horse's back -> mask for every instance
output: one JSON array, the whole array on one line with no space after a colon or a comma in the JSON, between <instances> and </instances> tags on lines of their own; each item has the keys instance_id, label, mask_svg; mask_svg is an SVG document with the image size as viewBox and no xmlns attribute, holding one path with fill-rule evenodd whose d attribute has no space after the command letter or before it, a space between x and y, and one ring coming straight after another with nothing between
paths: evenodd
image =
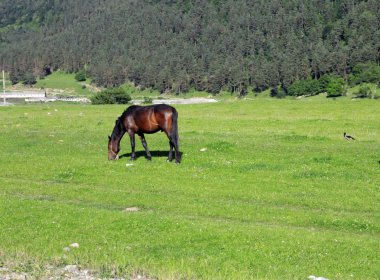
<instances>
[{"instance_id":1,"label":"horse's back","mask_svg":"<svg viewBox=\"0 0 380 280\"><path fill-rule=\"evenodd\" d=\"M136 132L147 133L154 133L160 130L171 130L173 113L177 114L175 108L165 104L156 104L158 105L143 106L133 105L127 108L125 116L125 125L130 129Z\"/></svg>"},{"instance_id":2,"label":"horse's back","mask_svg":"<svg viewBox=\"0 0 380 280\"><path fill-rule=\"evenodd\" d=\"M152 105L153 107L154 113L156 117L170 118L172 117L173 113L176 113L176 109L173 107L169 105L165 104L158 104L156 105Z\"/></svg>"},{"instance_id":3,"label":"horse's back","mask_svg":"<svg viewBox=\"0 0 380 280\"><path fill-rule=\"evenodd\" d=\"M171 111L175 110L175 108L169 105L165 104L157 104L155 105L151 105L152 108L153 106L155 110L158 111Z\"/></svg>"}]
</instances>

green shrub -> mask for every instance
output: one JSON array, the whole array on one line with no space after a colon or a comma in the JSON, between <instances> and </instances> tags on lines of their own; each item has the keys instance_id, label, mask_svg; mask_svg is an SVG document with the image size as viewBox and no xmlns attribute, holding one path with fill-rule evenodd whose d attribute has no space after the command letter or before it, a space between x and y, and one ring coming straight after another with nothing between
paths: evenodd
<instances>
[{"instance_id":1,"label":"green shrub","mask_svg":"<svg viewBox=\"0 0 380 280\"><path fill-rule=\"evenodd\" d=\"M80 70L76 73L75 78L76 80L80 82L85 81L86 81L86 74L84 70Z\"/></svg>"},{"instance_id":2,"label":"green shrub","mask_svg":"<svg viewBox=\"0 0 380 280\"><path fill-rule=\"evenodd\" d=\"M153 103L153 99L149 97L145 96L144 95L143 102L141 103L146 104L152 104Z\"/></svg>"},{"instance_id":3,"label":"green shrub","mask_svg":"<svg viewBox=\"0 0 380 280\"><path fill-rule=\"evenodd\" d=\"M12 71L11 73L10 71L9 78L10 80L12 85L14 85L18 83L19 81L20 83L21 78L20 73L16 71Z\"/></svg>"},{"instance_id":4,"label":"green shrub","mask_svg":"<svg viewBox=\"0 0 380 280\"><path fill-rule=\"evenodd\" d=\"M114 88L110 89L106 89L97 94L92 97L91 96L91 100L92 104L127 104L131 99L130 95L123 89L121 88Z\"/></svg>"},{"instance_id":5,"label":"green shrub","mask_svg":"<svg viewBox=\"0 0 380 280\"><path fill-rule=\"evenodd\" d=\"M380 66L373 64L359 64L353 68L352 73L349 77L350 78L349 80L351 85L356 85L362 83L374 83L380 85Z\"/></svg>"},{"instance_id":6,"label":"green shrub","mask_svg":"<svg viewBox=\"0 0 380 280\"><path fill-rule=\"evenodd\" d=\"M333 78L338 77L334 75L325 74L327 75L324 75L318 80L321 93L322 92L327 92L327 89L328 85Z\"/></svg>"},{"instance_id":7,"label":"green shrub","mask_svg":"<svg viewBox=\"0 0 380 280\"><path fill-rule=\"evenodd\" d=\"M295 96L303 96L301 95L310 96L316 95L322 92L320 86L319 81L315 79L309 78L305 80L300 80L296 81L288 87L288 95Z\"/></svg>"},{"instance_id":8,"label":"green shrub","mask_svg":"<svg viewBox=\"0 0 380 280\"><path fill-rule=\"evenodd\" d=\"M280 98L278 99L284 98L286 97L286 93L282 87L274 87L276 88L272 88L270 92L270 96L273 97Z\"/></svg>"},{"instance_id":9,"label":"green shrub","mask_svg":"<svg viewBox=\"0 0 380 280\"><path fill-rule=\"evenodd\" d=\"M25 74L23 78L23 84L26 85L32 86L33 85L37 83L35 82L37 82L35 77L33 73L32 72L29 72L25 73Z\"/></svg>"},{"instance_id":10,"label":"green shrub","mask_svg":"<svg viewBox=\"0 0 380 280\"><path fill-rule=\"evenodd\" d=\"M336 76L330 76L330 78L326 88L327 96L328 97L336 97L340 96L345 95L346 91L346 84L343 78Z\"/></svg>"},{"instance_id":11,"label":"green shrub","mask_svg":"<svg viewBox=\"0 0 380 280\"><path fill-rule=\"evenodd\" d=\"M373 94L372 90L371 89L368 85L362 85L357 91L352 94L355 95L356 98L371 98Z\"/></svg>"},{"instance_id":12,"label":"green shrub","mask_svg":"<svg viewBox=\"0 0 380 280\"><path fill-rule=\"evenodd\" d=\"M298 80L291 84L288 88L288 95L295 96L300 96L304 95L307 96L311 96L316 95L323 92L327 92L327 97L336 97L344 95L346 91L346 83L343 78L336 75L330 75L328 74L323 76L318 80L310 78L303 80ZM276 94L276 91L272 91L270 95Z\"/></svg>"}]
</instances>

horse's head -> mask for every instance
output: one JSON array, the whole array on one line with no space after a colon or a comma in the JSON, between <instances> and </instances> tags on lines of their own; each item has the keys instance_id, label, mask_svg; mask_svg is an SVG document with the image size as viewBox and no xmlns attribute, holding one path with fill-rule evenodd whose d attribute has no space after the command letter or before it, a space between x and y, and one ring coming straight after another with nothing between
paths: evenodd
<instances>
[{"instance_id":1,"label":"horse's head","mask_svg":"<svg viewBox=\"0 0 380 280\"><path fill-rule=\"evenodd\" d=\"M120 150L119 145L117 142L118 141L112 141L112 139L109 135L108 138L108 159L110 160L114 160L119 158L118 154Z\"/></svg>"}]
</instances>

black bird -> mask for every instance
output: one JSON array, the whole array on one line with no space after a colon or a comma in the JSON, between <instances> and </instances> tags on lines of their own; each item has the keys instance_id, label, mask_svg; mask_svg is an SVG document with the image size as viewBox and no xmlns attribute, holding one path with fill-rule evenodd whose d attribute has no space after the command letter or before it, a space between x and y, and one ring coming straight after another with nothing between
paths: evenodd
<instances>
[{"instance_id":1,"label":"black bird","mask_svg":"<svg viewBox=\"0 0 380 280\"><path fill-rule=\"evenodd\" d=\"M344 138L347 140L355 140L355 138L345 133L347 132L344 132L344 133Z\"/></svg>"}]
</instances>

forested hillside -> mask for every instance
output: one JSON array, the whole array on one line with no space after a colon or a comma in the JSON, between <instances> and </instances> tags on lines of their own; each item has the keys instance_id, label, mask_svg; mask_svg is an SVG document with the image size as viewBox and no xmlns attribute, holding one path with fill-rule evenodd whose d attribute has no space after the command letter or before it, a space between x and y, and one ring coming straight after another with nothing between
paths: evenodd
<instances>
[{"instance_id":1,"label":"forested hillside","mask_svg":"<svg viewBox=\"0 0 380 280\"><path fill-rule=\"evenodd\" d=\"M279 85L286 89L295 81L310 78L317 79L327 73L334 73L345 79L359 63L380 64L380 1L338 0L333 1L315 0L311 1L297 0L288 1L268 0L189 0L185 1L165 0L68 0L64 1L50 0L1 0L0 5L0 61L15 83L29 75L43 76L57 69L73 72L85 69L96 84L104 86L114 86L130 81L144 88L154 88L161 91L186 92L191 88L217 93L222 89L244 94L248 87L260 90Z\"/></svg>"}]
</instances>

